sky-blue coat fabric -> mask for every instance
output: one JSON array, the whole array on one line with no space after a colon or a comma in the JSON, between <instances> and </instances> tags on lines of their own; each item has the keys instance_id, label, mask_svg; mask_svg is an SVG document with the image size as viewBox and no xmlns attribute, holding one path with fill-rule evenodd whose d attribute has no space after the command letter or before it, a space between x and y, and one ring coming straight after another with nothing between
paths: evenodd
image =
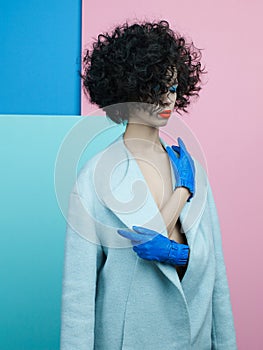
<instances>
[{"instance_id":1,"label":"sky-blue coat fabric","mask_svg":"<svg viewBox=\"0 0 263 350\"><path fill-rule=\"evenodd\" d=\"M118 228L132 229L132 225L142 226L158 231L167 237L167 231L164 221L137 163L127 148L122 134L107 147L91 158L82 169L70 195L67 230L65 245L64 268L62 297L60 350L211 350L237 350L235 331L230 296L222 247L221 235L217 212L207 175L198 161L194 159L196 170L196 193L190 202L186 203L180 215L180 219L190 250L190 257L187 269L181 282L175 268L168 264L142 259L133 251L131 242L117 233ZM170 163L173 189L175 182L172 166ZM161 144L168 145L160 138Z\"/></svg>"}]
</instances>

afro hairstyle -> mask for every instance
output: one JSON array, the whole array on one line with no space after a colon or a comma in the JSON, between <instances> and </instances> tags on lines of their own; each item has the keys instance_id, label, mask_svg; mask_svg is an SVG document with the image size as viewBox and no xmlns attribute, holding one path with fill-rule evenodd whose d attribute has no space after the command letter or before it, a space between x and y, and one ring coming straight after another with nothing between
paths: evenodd
<instances>
[{"instance_id":1,"label":"afro hairstyle","mask_svg":"<svg viewBox=\"0 0 263 350\"><path fill-rule=\"evenodd\" d=\"M143 102L158 106L165 107L170 104L162 102L162 95L167 93L168 89L174 84L178 84L177 91L177 97L174 109L181 115L180 111L188 112L186 108L190 103L190 97L194 95L199 96L201 75L207 73L201 67L201 51L194 46L193 42L187 43L186 39L169 28L169 23L164 20L154 22L145 22L128 25L127 21L122 25L115 27L111 34L107 32L99 35L97 41L93 42L93 50L85 50L83 61L83 75L79 72L83 82L84 93L91 104L96 104L105 111L111 120L118 124L127 122L128 118L127 102ZM177 76L176 81L171 81L173 76Z\"/></svg>"}]
</instances>

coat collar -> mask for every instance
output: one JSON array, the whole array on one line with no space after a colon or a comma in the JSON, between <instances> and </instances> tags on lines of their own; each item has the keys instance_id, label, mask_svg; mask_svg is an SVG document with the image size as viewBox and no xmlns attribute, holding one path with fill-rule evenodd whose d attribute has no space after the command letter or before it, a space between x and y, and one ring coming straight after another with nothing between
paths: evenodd
<instances>
[{"instance_id":1,"label":"coat collar","mask_svg":"<svg viewBox=\"0 0 263 350\"><path fill-rule=\"evenodd\" d=\"M99 190L101 194L100 197L107 207L132 231L132 225L143 226L156 231L168 237L167 229L159 209L149 189L145 179L135 159L124 143L123 133L118 138L111 143L102 154L103 160L99 163L103 164L104 170L101 168L99 172L107 176L111 175L110 186L103 187L101 182ZM197 231L206 201L204 197L204 189L206 178L198 162L193 158L196 169L196 192L191 202L186 202L179 217L190 248L192 248ZM180 281L174 267L157 262L155 263L165 275L182 291ZM175 184L175 179L171 161L170 164L173 188ZM191 266L191 254L184 280ZM160 137L160 141L165 149L168 144ZM107 168L107 174L104 172Z\"/></svg>"}]
</instances>

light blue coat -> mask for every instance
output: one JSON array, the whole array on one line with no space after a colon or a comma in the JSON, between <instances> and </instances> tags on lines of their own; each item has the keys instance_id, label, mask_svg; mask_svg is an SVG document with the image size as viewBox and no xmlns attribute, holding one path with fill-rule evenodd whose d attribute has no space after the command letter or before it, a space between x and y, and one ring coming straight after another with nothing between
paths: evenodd
<instances>
[{"instance_id":1,"label":"light blue coat","mask_svg":"<svg viewBox=\"0 0 263 350\"><path fill-rule=\"evenodd\" d=\"M132 225L143 226L158 231L167 237L167 231L161 214L148 188L139 166L126 147L121 134L115 141L88 161L82 169L71 193L69 204L67 232L65 246L61 323L61 350L211 350L237 350L235 332L229 290L223 254L220 227L215 204L207 176L202 166L194 159L196 170L196 193L191 202L186 202L180 216L180 220L189 245L191 254L186 272L180 283L175 267L168 264L141 259L133 250L130 241L117 233L118 228L132 229ZM173 189L175 182L172 166L170 163ZM163 145L168 145L160 138Z\"/></svg>"}]
</instances>

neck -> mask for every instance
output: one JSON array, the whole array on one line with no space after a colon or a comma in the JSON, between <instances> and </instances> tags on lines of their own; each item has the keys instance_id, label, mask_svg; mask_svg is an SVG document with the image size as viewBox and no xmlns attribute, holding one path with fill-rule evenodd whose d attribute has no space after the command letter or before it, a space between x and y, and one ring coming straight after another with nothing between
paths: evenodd
<instances>
[{"instance_id":1,"label":"neck","mask_svg":"<svg viewBox=\"0 0 263 350\"><path fill-rule=\"evenodd\" d=\"M160 141L159 136L159 128L153 126L137 123L128 123L124 135L124 140L127 147L131 150L136 153L163 153L164 149Z\"/></svg>"}]
</instances>

